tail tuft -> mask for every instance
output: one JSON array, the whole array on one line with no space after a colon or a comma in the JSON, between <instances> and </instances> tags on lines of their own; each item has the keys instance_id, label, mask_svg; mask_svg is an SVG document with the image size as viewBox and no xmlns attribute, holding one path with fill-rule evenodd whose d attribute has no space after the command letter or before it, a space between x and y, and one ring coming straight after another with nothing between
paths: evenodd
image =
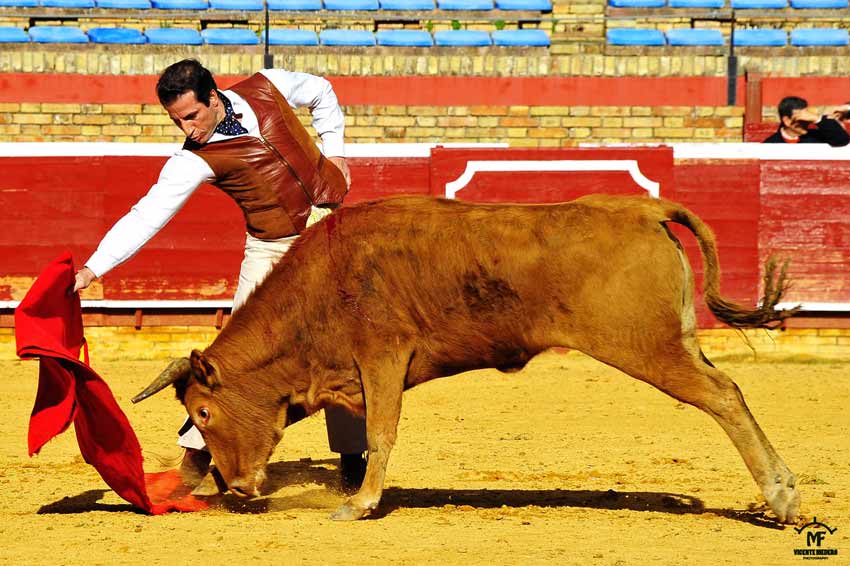
<instances>
[{"instance_id":1,"label":"tail tuft","mask_svg":"<svg viewBox=\"0 0 850 566\"><path fill-rule=\"evenodd\" d=\"M773 256L766 261L763 285L764 293L755 309L750 309L723 297L720 291L720 269L715 238L711 229L694 214L686 208L669 201L661 201L666 206L665 213L669 220L685 226L690 229L698 241L703 259L704 269L703 288L705 301L712 313L722 322L734 328L775 328L782 325L783 321L797 313L801 307L776 311L776 306L790 285L787 276L788 262L783 263L777 276L777 260Z\"/></svg>"},{"instance_id":2,"label":"tail tuft","mask_svg":"<svg viewBox=\"0 0 850 566\"><path fill-rule=\"evenodd\" d=\"M778 261L772 256L765 262L765 272L763 280L764 292L759 302L759 306L754 309L747 309L738 304L723 298L718 294L706 295L706 301L713 314L721 321L734 328L763 328L772 329L781 326L784 320L793 316L800 310L800 306L789 309L776 310L776 306L790 286L790 282L787 277L788 262L783 262L778 275L776 273Z\"/></svg>"}]
</instances>

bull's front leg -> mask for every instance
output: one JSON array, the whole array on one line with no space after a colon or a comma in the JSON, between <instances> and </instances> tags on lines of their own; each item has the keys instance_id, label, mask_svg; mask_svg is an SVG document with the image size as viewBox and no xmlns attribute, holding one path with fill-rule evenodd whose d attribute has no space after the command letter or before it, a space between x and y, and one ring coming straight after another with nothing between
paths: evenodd
<instances>
[{"instance_id":1,"label":"bull's front leg","mask_svg":"<svg viewBox=\"0 0 850 566\"><path fill-rule=\"evenodd\" d=\"M366 431L368 451L368 459L364 479L360 489L331 515L332 520L355 520L364 517L377 507L382 494L386 470L390 452L396 440L407 363L406 359L394 353L389 361L370 367L360 366L361 377L366 407Z\"/></svg>"}]
</instances>

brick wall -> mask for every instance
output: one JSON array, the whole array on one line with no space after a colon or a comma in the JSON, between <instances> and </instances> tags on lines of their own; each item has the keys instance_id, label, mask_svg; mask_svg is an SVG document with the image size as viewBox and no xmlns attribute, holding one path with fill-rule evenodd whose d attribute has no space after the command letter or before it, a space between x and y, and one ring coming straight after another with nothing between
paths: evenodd
<instances>
[{"instance_id":1,"label":"brick wall","mask_svg":"<svg viewBox=\"0 0 850 566\"><path fill-rule=\"evenodd\" d=\"M586 142L621 142L742 141L743 107L689 107L669 106L653 107L575 106L569 107L533 106L422 107L418 106L380 107L355 105L345 107L347 141L353 143L410 142L506 142L515 147L561 147ZM180 133L158 104L102 104L0 103L0 142L57 142L61 141L156 142L176 143L182 141ZM300 111L301 122L310 129L310 116Z\"/></svg>"}]
</instances>

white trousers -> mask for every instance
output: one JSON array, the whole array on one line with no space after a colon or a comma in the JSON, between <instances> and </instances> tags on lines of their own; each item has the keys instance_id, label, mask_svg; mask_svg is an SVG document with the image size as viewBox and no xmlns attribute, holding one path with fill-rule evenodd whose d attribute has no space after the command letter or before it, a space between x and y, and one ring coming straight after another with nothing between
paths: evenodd
<instances>
[{"instance_id":1,"label":"white trousers","mask_svg":"<svg viewBox=\"0 0 850 566\"><path fill-rule=\"evenodd\" d=\"M279 259L283 256L298 236L287 237L275 240L262 240L247 234L244 255L240 270L237 288L233 301L232 313L241 307L256 287L265 279ZM348 454L362 453L366 450L365 419L354 415L339 407L326 407L325 413L327 432L330 450L337 453ZM186 448L203 449L206 445L197 427L193 426L178 438L178 445ZM329 209L314 208L308 221L308 226L330 213Z\"/></svg>"}]
</instances>

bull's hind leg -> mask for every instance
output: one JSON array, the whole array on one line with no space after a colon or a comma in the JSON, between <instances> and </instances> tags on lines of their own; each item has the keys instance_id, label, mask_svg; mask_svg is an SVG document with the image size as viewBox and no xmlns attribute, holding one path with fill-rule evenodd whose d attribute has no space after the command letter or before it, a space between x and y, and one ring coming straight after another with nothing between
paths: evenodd
<instances>
[{"instance_id":1,"label":"bull's hind leg","mask_svg":"<svg viewBox=\"0 0 850 566\"><path fill-rule=\"evenodd\" d=\"M668 352L653 358L655 367L634 376L646 381L677 399L695 406L712 416L726 432L741 455L769 505L781 522L795 523L800 505L800 496L795 486L796 478L775 451L748 408L739 388L726 374L710 365L707 360L697 359L690 353L683 350L677 355L672 355Z\"/></svg>"},{"instance_id":2,"label":"bull's hind leg","mask_svg":"<svg viewBox=\"0 0 850 566\"><path fill-rule=\"evenodd\" d=\"M393 353L368 367L361 366L360 371L366 407L366 432L368 451L368 458L366 471L360 490L330 516L335 520L355 520L363 517L376 508L381 498L388 458L397 436L397 427L400 415L403 389L409 358Z\"/></svg>"}]
</instances>

